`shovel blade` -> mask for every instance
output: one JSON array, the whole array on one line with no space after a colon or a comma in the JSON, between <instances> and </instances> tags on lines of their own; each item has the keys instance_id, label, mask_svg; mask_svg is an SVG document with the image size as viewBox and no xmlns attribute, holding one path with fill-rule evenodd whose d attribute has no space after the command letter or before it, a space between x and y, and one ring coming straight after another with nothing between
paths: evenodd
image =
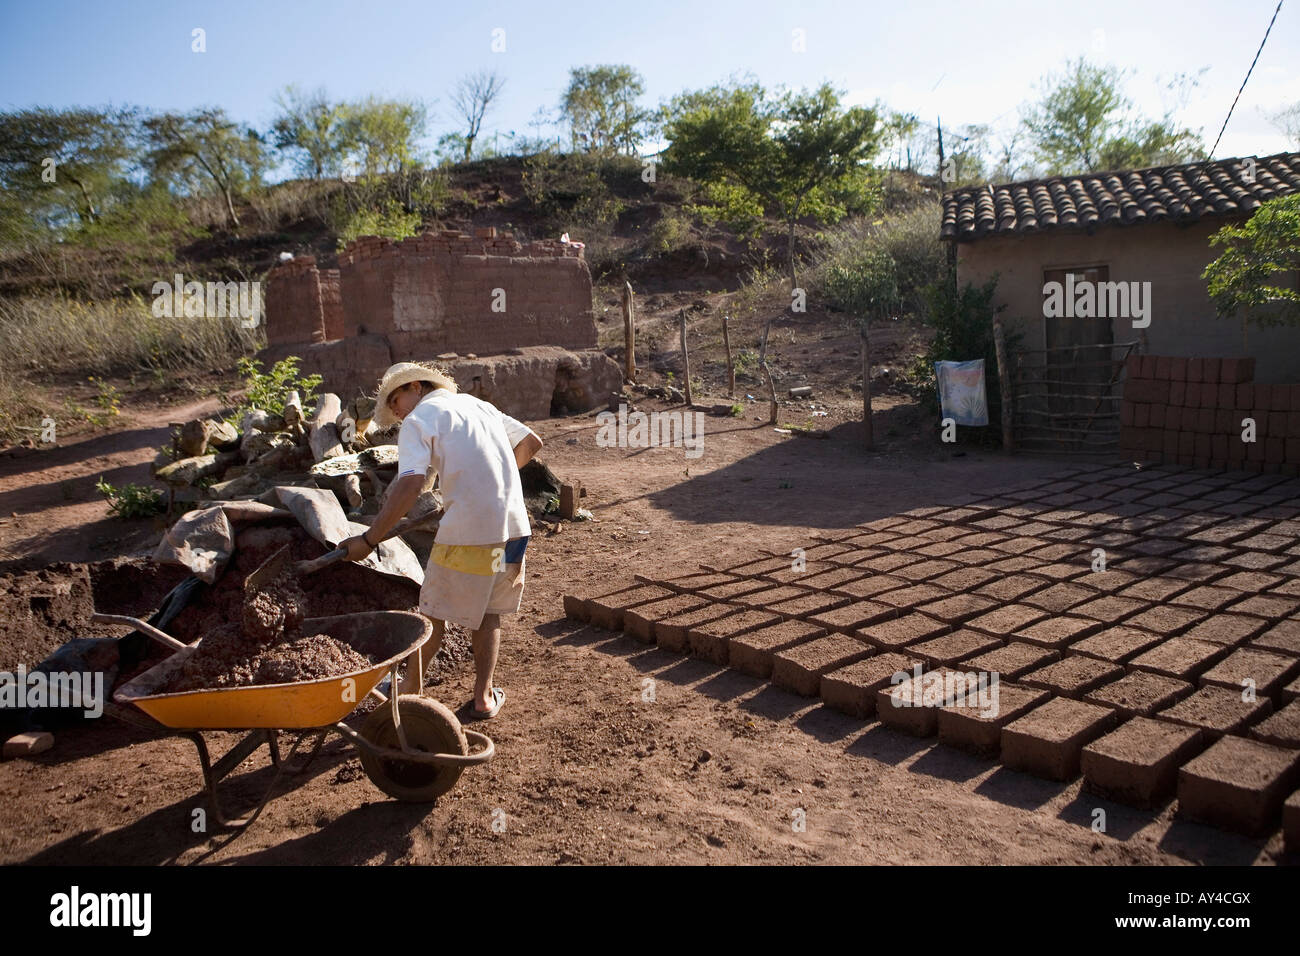
<instances>
[{"instance_id":1,"label":"shovel blade","mask_svg":"<svg viewBox=\"0 0 1300 956\"><path fill-rule=\"evenodd\" d=\"M274 553L253 572L246 577L244 584L245 595L259 591L276 579L284 568L289 555L290 546L286 544Z\"/></svg>"}]
</instances>

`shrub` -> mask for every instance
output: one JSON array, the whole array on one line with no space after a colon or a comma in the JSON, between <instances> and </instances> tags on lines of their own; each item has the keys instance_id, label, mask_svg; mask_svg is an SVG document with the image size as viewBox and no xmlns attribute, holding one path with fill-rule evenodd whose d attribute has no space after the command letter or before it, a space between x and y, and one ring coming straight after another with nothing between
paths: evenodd
<instances>
[{"instance_id":1,"label":"shrub","mask_svg":"<svg viewBox=\"0 0 1300 956\"><path fill-rule=\"evenodd\" d=\"M623 209L623 203L616 198L605 177L609 161L584 154L560 154L545 152L528 157L523 164L522 183L525 196L535 206L543 231L557 235L564 232L585 233L596 227L609 226ZM607 170L617 180L621 179L622 165Z\"/></svg>"},{"instance_id":2,"label":"shrub","mask_svg":"<svg viewBox=\"0 0 1300 956\"><path fill-rule=\"evenodd\" d=\"M361 236L381 236L396 240L404 239L417 234L422 224L421 214L414 212L406 213L395 199L385 199L379 209L367 207L358 209L341 217L336 228L338 249L342 249L349 242Z\"/></svg>"},{"instance_id":3,"label":"shrub","mask_svg":"<svg viewBox=\"0 0 1300 956\"><path fill-rule=\"evenodd\" d=\"M831 302L843 310L866 319L882 319L891 316L900 303L898 268L896 262L888 252L878 249L870 249L849 265L831 264L825 275L825 293Z\"/></svg>"},{"instance_id":4,"label":"shrub","mask_svg":"<svg viewBox=\"0 0 1300 956\"><path fill-rule=\"evenodd\" d=\"M164 510L163 495L161 491L132 483L119 488L105 482L102 476L96 483L97 490L105 497L112 512L125 519L148 517Z\"/></svg>"},{"instance_id":5,"label":"shrub","mask_svg":"<svg viewBox=\"0 0 1300 956\"><path fill-rule=\"evenodd\" d=\"M871 223L857 220L827 234L825 250L813 269L809 284L820 291L834 307L866 316L862 303L864 290L889 291L885 273L892 274L895 288L892 309L904 316L920 316L926 308L925 287L944 280L947 274L946 251L939 237L939 207L931 202L912 210Z\"/></svg>"},{"instance_id":6,"label":"shrub","mask_svg":"<svg viewBox=\"0 0 1300 956\"><path fill-rule=\"evenodd\" d=\"M6 359L13 370L31 376L73 373L85 376L129 373L141 369L206 370L227 368L232 354L248 354L259 346L260 329L244 329L240 323L218 319L154 316L150 304L138 296L85 302L62 295L42 295L0 300L0 341L7 343Z\"/></svg>"},{"instance_id":7,"label":"shrub","mask_svg":"<svg viewBox=\"0 0 1300 956\"><path fill-rule=\"evenodd\" d=\"M667 211L649 228L648 245L651 250L657 253L670 253L685 246L691 238L690 222L675 212Z\"/></svg>"},{"instance_id":8,"label":"shrub","mask_svg":"<svg viewBox=\"0 0 1300 956\"><path fill-rule=\"evenodd\" d=\"M318 374L302 376L298 372L299 356L288 356L273 365L269 372L261 372L261 362L243 357L238 360L238 371L244 380L246 396L244 403L225 419L233 424L237 424L240 417L251 408L258 408L274 414L281 414L290 391L298 391L305 407L324 378Z\"/></svg>"}]
</instances>

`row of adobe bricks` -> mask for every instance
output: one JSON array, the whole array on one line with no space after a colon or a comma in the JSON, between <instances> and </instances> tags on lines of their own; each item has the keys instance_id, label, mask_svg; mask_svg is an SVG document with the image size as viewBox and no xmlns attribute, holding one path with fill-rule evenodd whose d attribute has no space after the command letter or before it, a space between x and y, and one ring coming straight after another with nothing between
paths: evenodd
<instances>
[{"instance_id":1,"label":"row of adobe bricks","mask_svg":"<svg viewBox=\"0 0 1300 956\"><path fill-rule=\"evenodd\" d=\"M889 647L874 648L847 634L759 607L702 601L695 587L714 587L728 575L702 574L695 583L641 584L593 599L565 596L565 611L570 618L626 633L643 642L730 666L804 696L820 696L826 705L858 718L878 717L885 726L918 736L938 736L942 742L1049 779L1068 781L1082 772L1087 790L1142 808L1160 806L1177 792L1184 816L1252 834L1273 828L1284 800L1300 781L1300 751L1243 736L1248 724L1271 712L1270 691L1287 705L1272 721L1290 728L1300 710L1300 682L1274 681L1251 707L1235 707L1236 690L1208 684L1192 695L1192 684L1142 670L1123 676L1122 668L1085 658L1066 658L1046 649L964 630L942 635L947 626L914 613L890 623ZM962 698L962 674L999 673L997 714L981 713L979 697ZM1221 732L1178 717L1177 706L1192 711L1232 709ZM1287 800L1284 825L1288 844L1300 849L1300 796ZM1067 669L1079 661L1094 665L1095 674L1046 676L1051 669ZM925 684L946 681L949 689L938 701L924 696ZM923 675L899 682L898 673ZM1252 767L1243 784L1242 763ZM906 706L912 694L921 706Z\"/></svg>"}]
</instances>

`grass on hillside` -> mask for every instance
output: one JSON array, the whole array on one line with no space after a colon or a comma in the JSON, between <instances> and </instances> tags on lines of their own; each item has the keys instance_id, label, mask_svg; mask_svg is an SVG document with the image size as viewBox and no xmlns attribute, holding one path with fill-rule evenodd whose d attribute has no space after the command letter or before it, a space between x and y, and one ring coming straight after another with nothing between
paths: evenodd
<instances>
[{"instance_id":1,"label":"grass on hillside","mask_svg":"<svg viewBox=\"0 0 1300 956\"><path fill-rule=\"evenodd\" d=\"M0 365L0 442L15 443L25 437L36 439L41 420L52 417L58 425L85 421L101 425L117 414L120 400L116 388L105 379L145 375L162 385L172 373L200 372L233 368L237 359L261 348L264 337L260 329L245 329L235 320L212 318L155 318L149 303L137 297L86 302L62 295L42 295L0 300L0 337L8 346ZM94 382L97 393L87 409L69 396L68 385Z\"/></svg>"}]
</instances>

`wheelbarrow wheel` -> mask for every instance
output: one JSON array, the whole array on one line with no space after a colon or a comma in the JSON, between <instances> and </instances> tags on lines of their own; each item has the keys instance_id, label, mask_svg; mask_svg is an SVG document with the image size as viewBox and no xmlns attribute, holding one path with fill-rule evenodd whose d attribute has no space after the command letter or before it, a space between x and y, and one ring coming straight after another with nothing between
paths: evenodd
<instances>
[{"instance_id":1,"label":"wheelbarrow wheel","mask_svg":"<svg viewBox=\"0 0 1300 956\"><path fill-rule=\"evenodd\" d=\"M455 786L464 766L445 766L421 763L373 754L360 749L360 758L363 768L373 783L383 792L396 799L412 802L427 802L435 800ZM422 696L404 695L399 698L400 721L409 748L430 753L469 754L469 747L460 723L452 711L440 702ZM368 742L378 747L401 750L389 705L384 705L372 710L359 731Z\"/></svg>"}]
</instances>

